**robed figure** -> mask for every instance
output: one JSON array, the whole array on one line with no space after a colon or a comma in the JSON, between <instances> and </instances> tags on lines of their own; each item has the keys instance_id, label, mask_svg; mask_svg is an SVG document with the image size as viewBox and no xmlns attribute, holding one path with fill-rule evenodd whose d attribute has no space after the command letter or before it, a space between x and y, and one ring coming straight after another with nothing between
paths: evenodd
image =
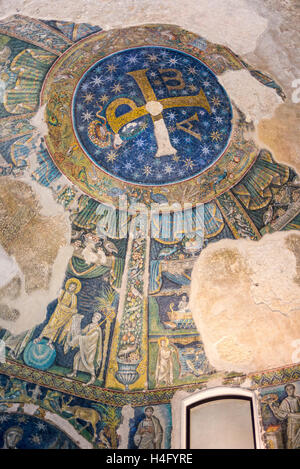
<instances>
[{"instance_id":1,"label":"robed figure","mask_svg":"<svg viewBox=\"0 0 300 469\"><path fill-rule=\"evenodd\" d=\"M285 390L287 395L281 402L279 406L275 404L271 401L269 404L272 411L276 418L282 422L282 428L285 434L286 442L287 449L295 449L300 448L300 397L295 395L295 386L289 382L285 387Z\"/></svg>"},{"instance_id":2,"label":"robed figure","mask_svg":"<svg viewBox=\"0 0 300 469\"><path fill-rule=\"evenodd\" d=\"M70 348L79 347L79 351L75 354L73 364L73 372L67 376L72 377L76 377L79 370L90 374L91 378L85 385L89 385L95 382L96 378L96 374L101 365L102 359L102 353L103 349L102 344L102 330L99 323L102 317L100 313L96 312L93 316L91 322L87 326L72 337L68 338L67 348L65 346L65 352Z\"/></svg>"},{"instance_id":3,"label":"robed figure","mask_svg":"<svg viewBox=\"0 0 300 469\"><path fill-rule=\"evenodd\" d=\"M158 386L163 383L167 385L172 385L174 377L173 366L173 355L176 351L173 347L169 345L169 340L167 337L163 337L158 340L159 346L156 367L155 378L157 387Z\"/></svg>"},{"instance_id":4,"label":"robed figure","mask_svg":"<svg viewBox=\"0 0 300 469\"><path fill-rule=\"evenodd\" d=\"M163 431L162 427L158 418L153 415L154 411L153 407L150 406L145 408L145 417L139 424L136 432L134 436L134 442L138 449L160 449L161 447L163 436Z\"/></svg>"},{"instance_id":5,"label":"robed figure","mask_svg":"<svg viewBox=\"0 0 300 469\"><path fill-rule=\"evenodd\" d=\"M81 284L79 280L75 278L71 278L66 283L65 290L62 290L58 298L58 303L47 325L45 326L40 335L34 342L37 343L44 337L49 339L48 344L53 349L53 342L58 341L59 343L64 342L70 330L73 316L77 313L77 298L76 294L81 290Z\"/></svg>"}]
</instances>

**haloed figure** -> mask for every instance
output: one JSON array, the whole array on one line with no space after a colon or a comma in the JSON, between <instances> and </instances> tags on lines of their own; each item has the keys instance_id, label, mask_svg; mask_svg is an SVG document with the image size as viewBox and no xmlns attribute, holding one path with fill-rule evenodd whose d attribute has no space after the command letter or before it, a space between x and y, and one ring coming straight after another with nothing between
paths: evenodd
<instances>
[{"instance_id":1,"label":"haloed figure","mask_svg":"<svg viewBox=\"0 0 300 469\"><path fill-rule=\"evenodd\" d=\"M48 323L44 328L40 335L34 342L37 343L44 337L49 339L48 344L53 349L53 344L57 339L59 343L64 341L70 329L73 317L77 312L77 294L81 288L81 284L79 280L75 278L71 278L66 282L65 289L61 293L58 299L58 303Z\"/></svg>"},{"instance_id":2,"label":"haloed figure","mask_svg":"<svg viewBox=\"0 0 300 469\"><path fill-rule=\"evenodd\" d=\"M171 385L173 384L174 375L173 370L173 355L176 351L169 343L169 339L166 337L161 337L158 342L159 347L158 352L156 367L156 371L155 375L156 385L158 386L162 384Z\"/></svg>"},{"instance_id":3,"label":"haloed figure","mask_svg":"<svg viewBox=\"0 0 300 469\"><path fill-rule=\"evenodd\" d=\"M17 449L17 444L22 440L23 434L23 430L19 427L11 427L5 432L4 437L4 445L2 449Z\"/></svg>"},{"instance_id":4,"label":"haloed figure","mask_svg":"<svg viewBox=\"0 0 300 469\"><path fill-rule=\"evenodd\" d=\"M160 449L161 447L163 435L163 431L162 427L158 418L153 415L154 411L153 407L150 406L145 408L144 412L146 417L139 423L137 431L134 436L134 442L138 449Z\"/></svg>"}]
</instances>

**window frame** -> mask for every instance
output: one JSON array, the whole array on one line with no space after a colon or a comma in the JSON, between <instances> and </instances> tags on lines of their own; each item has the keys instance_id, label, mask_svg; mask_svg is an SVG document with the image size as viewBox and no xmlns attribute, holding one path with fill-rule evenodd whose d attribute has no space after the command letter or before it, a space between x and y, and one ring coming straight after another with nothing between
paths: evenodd
<instances>
[{"instance_id":1,"label":"window frame","mask_svg":"<svg viewBox=\"0 0 300 469\"><path fill-rule=\"evenodd\" d=\"M262 442L260 437L259 426L258 401L255 392L247 389L220 386L195 393L191 396L184 399L181 404L181 423L182 421L181 430L181 449L190 449L190 412L192 408L208 402L225 399L237 399L248 400L250 404L252 425L254 449L260 449L263 447Z\"/></svg>"}]
</instances>

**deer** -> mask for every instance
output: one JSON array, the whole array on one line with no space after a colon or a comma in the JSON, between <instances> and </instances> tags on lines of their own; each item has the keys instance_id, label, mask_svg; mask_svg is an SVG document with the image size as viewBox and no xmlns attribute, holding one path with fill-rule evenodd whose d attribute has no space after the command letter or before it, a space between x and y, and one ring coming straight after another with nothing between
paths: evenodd
<instances>
[{"instance_id":1,"label":"deer","mask_svg":"<svg viewBox=\"0 0 300 469\"><path fill-rule=\"evenodd\" d=\"M95 441L97 435L97 431L96 426L100 419L100 415L96 410L88 408L77 406L68 406L73 399L72 396L66 404L62 398L62 403L61 410L73 415L66 420L70 420L74 419L77 424L77 418L87 422L87 425L82 428L79 432L80 433L91 424L94 432L93 441Z\"/></svg>"}]
</instances>

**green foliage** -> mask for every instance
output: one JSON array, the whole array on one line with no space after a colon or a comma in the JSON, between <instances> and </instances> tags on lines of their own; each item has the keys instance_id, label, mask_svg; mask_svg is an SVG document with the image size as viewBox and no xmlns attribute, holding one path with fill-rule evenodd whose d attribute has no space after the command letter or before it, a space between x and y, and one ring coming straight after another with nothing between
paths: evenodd
<instances>
[{"instance_id":1,"label":"green foliage","mask_svg":"<svg viewBox=\"0 0 300 469\"><path fill-rule=\"evenodd\" d=\"M11 38L7 36L0 34L0 49L1 49L9 42Z\"/></svg>"},{"instance_id":2,"label":"green foliage","mask_svg":"<svg viewBox=\"0 0 300 469\"><path fill-rule=\"evenodd\" d=\"M98 302L98 307L99 311L104 310L109 310L113 309L113 304L116 296L116 292L115 291L112 287L109 286L104 288L103 292L101 297L96 297L96 298Z\"/></svg>"}]
</instances>

